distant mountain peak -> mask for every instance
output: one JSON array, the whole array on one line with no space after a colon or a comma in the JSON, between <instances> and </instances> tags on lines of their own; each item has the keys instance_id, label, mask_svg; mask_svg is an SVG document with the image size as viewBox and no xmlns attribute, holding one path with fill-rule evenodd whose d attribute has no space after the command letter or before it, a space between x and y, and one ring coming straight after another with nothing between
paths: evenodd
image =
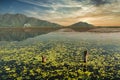
<instances>
[{"instance_id":1,"label":"distant mountain peak","mask_svg":"<svg viewBox=\"0 0 120 80\"><path fill-rule=\"evenodd\" d=\"M74 24L73 24L67 27L71 28L76 31L87 31L92 28L94 28L94 25L90 24L86 22L78 22Z\"/></svg>"},{"instance_id":2,"label":"distant mountain peak","mask_svg":"<svg viewBox=\"0 0 120 80\"><path fill-rule=\"evenodd\" d=\"M91 27L95 26L86 22L78 22L76 23L75 23L69 26L73 27L71 26L76 27Z\"/></svg>"}]
</instances>

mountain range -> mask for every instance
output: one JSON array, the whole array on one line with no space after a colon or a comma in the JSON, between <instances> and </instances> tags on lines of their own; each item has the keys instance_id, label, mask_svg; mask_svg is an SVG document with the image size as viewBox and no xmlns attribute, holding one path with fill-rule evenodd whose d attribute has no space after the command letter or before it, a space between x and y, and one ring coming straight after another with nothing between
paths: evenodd
<instances>
[{"instance_id":1,"label":"mountain range","mask_svg":"<svg viewBox=\"0 0 120 80\"><path fill-rule=\"evenodd\" d=\"M26 15L22 14L11 14L8 13L4 14L0 14L0 27L44 27L57 28L64 27L58 24L54 23L53 23L43 20L38 19L33 17L27 17ZM83 27L88 28L90 28L94 26L85 22L79 22L72 25L66 27L74 28L72 29L77 28L85 28Z\"/></svg>"},{"instance_id":2,"label":"mountain range","mask_svg":"<svg viewBox=\"0 0 120 80\"><path fill-rule=\"evenodd\" d=\"M55 23L52 23L44 20L40 20L33 17L27 17L26 15L22 14L12 14L6 13L8 14L0 14L0 27L52 27L50 26L55 27L60 27L62 26Z\"/></svg>"}]
</instances>

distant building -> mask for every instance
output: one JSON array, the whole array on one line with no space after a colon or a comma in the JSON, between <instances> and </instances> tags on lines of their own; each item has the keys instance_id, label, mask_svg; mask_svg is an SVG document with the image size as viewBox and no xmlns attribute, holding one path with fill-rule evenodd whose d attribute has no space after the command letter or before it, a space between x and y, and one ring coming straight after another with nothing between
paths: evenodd
<instances>
[{"instance_id":1,"label":"distant building","mask_svg":"<svg viewBox=\"0 0 120 80\"><path fill-rule=\"evenodd\" d=\"M27 23L23 25L25 26L23 27L31 27L31 24Z\"/></svg>"}]
</instances>

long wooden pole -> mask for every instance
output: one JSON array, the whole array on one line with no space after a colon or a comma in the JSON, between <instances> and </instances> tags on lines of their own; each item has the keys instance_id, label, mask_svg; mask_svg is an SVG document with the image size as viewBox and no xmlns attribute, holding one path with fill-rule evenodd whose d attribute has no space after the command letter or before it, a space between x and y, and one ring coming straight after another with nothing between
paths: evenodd
<instances>
[{"instance_id":1,"label":"long wooden pole","mask_svg":"<svg viewBox=\"0 0 120 80\"><path fill-rule=\"evenodd\" d=\"M45 63L46 61L46 57L44 56L42 56L42 62Z\"/></svg>"},{"instance_id":2,"label":"long wooden pole","mask_svg":"<svg viewBox=\"0 0 120 80\"><path fill-rule=\"evenodd\" d=\"M88 62L87 61L88 55L88 51L86 49L84 52L84 63Z\"/></svg>"}]
</instances>

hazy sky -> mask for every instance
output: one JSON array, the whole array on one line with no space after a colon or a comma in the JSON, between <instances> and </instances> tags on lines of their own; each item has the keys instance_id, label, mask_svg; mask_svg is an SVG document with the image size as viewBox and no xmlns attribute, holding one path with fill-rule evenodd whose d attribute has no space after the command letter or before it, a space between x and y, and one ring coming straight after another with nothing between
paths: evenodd
<instances>
[{"instance_id":1,"label":"hazy sky","mask_svg":"<svg viewBox=\"0 0 120 80\"><path fill-rule=\"evenodd\" d=\"M52 22L58 23L62 25L69 25L74 23L79 22L81 21L90 23L94 25L101 26L120 26L120 0L0 0L0 13L20 13L24 14L28 16L35 17L40 19L45 20Z\"/></svg>"}]
</instances>

